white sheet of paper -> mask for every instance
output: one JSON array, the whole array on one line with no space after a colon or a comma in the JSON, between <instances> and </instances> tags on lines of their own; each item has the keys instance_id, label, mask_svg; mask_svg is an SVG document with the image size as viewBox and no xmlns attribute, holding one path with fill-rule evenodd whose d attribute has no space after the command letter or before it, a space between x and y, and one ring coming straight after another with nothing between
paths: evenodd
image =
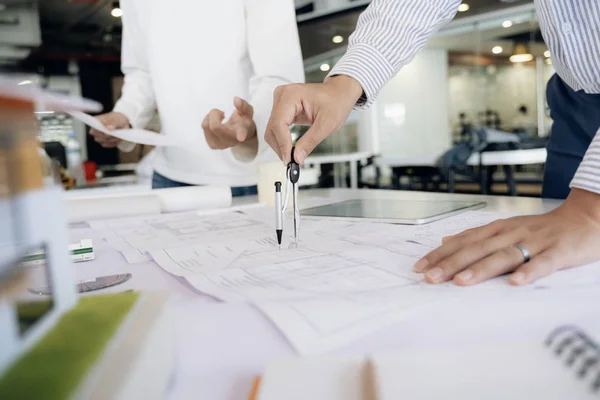
<instances>
[{"instance_id":1,"label":"white sheet of paper","mask_svg":"<svg viewBox=\"0 0 600 400\"><path fill-rule=\"evenodd\" d=\"M206 273L224 268L242 254L242 252L227 246L200 246L196 247L192 246L187 247L158 250L153 250L149 251L150 257L160 266L165 270L170 273L177 276L183 276L200 273Z\"/></svg>"},{"instance_id":2,"label":"white sheet of paper","mask_svg":"<svg viewBox=\"0 0 600 400\"><path fill-rule=\"evenodd\" d=\"M400 322L433 306L443 299L432 296L425 298L417 296L411 298L411 293L405 291L401 293L404 298L396 301L370 300L365 297L355 299L321 300L287 302L270 302L256 304L256 307L268 317L286 338L298 354L305 355L312 355L321 354L346 345L376 331Z\"/></svg>"},{"instance_id":3,"label":"white sheet of paper","mask_svg":"<svg viewBox=\"0 0 600 400\"><path fill-rule=\"evenodd\" d=\"M460 214L454 217L438 221L432 224L421 225L414 227L414 232L411 236L411 240L434 248L442 244L442 238L460 233L468 229L479 227L490 223L498 219L503 219L517 216L513 213L503 213L483 211L473 211Z\"/></svg>"},{"instance_id":4,"label":"white sheet of paper","mask_svg":"<svg viewBox=\"0 0 600 400\"><path fill-rule=\"evenodd\" d=\"M85 113L77 111L69 111L68 114L84 123L85 124L99 131L126 141L147 145L156 146L172 146L185 147L185 144L175 139L171 136L164 135L142 129L132 129L108 130L97 118Z\"/></svg>"},{"instance_id":5,"label":"white sheet of paper","mask_svg":"<svg viewBox=\"0 0 600 400\"><path fill-rule=\"evenodd\" d=\"M344 357L335 358L316 357L300 360L296 358L277 361L269 365L263 374L258 395L258 400L365 400L363 396L363 367L364 361L363 357L356 357L352 358Z\"/></svg>"},{"instance_id":6,"label":"white sheet of paper","mask_svg":"<svg viewBox=\"0 0 600 400\"><path fill-rule=\"evenodd\" d=\"M129 263L138 263L154 258L160 266L169 272L179 276L209 271L204 268L190 268L191 264L197 266L210 264L222 267L231 261L226 255L221 261L218 256L232 254L226 249L236 245L235 251L241 253L256 247L260 238L269 237L274 242L274 230L267 225L247 215L234 211L221 210L217 212L165 214L154 216L98 221L90 222L92 228L102 231L102 236L110 246L121 252ZM243 248L239 249L239 243L244 243ZM174 267L179 263L181 268ZM173 250L180 247L181 251Z\"/></svg>"}]
</instances>

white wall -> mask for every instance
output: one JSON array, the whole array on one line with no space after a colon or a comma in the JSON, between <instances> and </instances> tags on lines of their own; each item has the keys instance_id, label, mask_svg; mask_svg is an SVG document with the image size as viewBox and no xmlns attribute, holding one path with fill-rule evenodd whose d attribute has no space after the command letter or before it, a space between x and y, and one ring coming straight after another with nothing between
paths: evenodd
<instances>
[{"instance_id":1,"label":"white wall","mask_svg":"<svg viewBox=\"0 0 600 400\"><path fill-rule=\"evenodd\" d=\"M446 51L437 49L427 49L420 52L418 56L395 77L388 84L381 92L373 110L376 116L378 129L380 154L384 156L403 156L438 155L447 149L451 142L451 132L449 127L447 89L448 60ZM362 128L359 137L366 133ZM370 126L366 123L360 126Z\"/></svg>"},{"instance_id":2,"label":"white wall","mask_svg":"<svg viewBox=\"0 0 600 400\"><path fill-rule=\"evenodd\" d=\"M477 113L490 109L498 112L504 127L510 128L512 122L517 115L519 106L523 104L528 107L530 116L535 124L537 121L537 107L536 70L535 66L527 66L516 64L509 66L497 66L479 67L453 66L449 68L448 88L450 101L449 110L451 125L455 126L458 122L458 116L460 112L466 112L470 121L477 122ZM549 67L544 70L546 83L553 73L553 69Z\"/></svg>"}]
</instances>

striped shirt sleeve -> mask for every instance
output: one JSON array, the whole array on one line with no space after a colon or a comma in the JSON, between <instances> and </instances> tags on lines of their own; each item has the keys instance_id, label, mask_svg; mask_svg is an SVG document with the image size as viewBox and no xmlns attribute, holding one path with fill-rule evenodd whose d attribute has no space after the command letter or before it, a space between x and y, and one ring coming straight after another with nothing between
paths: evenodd
<instances>
[{"instance_id":1,"label":"striped shirt sleeve","mask_svg":"<svg viewBox=\"0 0 600 400\"><path fill-rule=\"evenodd\" d=\"M328 76L345 75L351 77L361 84L364 93L355 108L367 108L372 104L380 90L403 66L409 63L424 45L428 38L444 24L453 18L462 0L373 0L369 6L359 17L356 29L349 39L348 50L332 70Z\"/></svg>"},{"instance_id":2,"label":"striped shirt sleeve","mask_svg":"<svg viewBox=\"0 0 600 400\"><path fill-rule=\"evenodd\" d=\"M571 188L576 188L585 190L600 194L600 129L596 134L585 155L570 184Z\"/></svg>"}]
</instances>

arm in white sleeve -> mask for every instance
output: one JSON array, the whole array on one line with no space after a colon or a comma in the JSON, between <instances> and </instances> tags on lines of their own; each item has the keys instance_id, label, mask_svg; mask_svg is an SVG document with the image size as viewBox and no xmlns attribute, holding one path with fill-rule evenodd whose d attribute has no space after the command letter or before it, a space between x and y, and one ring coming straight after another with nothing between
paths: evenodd
<instances>
[{"instance_id":1,"label":"arm in white sleeve","mask_svg":"<svg viewBox=\"0 0 600 400\"><path fill-rule=\"evenodd\" d=\"M365 108L370 106L383 86L405 65L410 62L432 34L436 32L442 25L453 18L462 0L374 0L360 16L355 31L350 37L347 52L331 71L329 76L346 75L354 79L362 86L364 93L357 103L357 108Z\"/></svg>"},{"instance_id":2,"label":"arm in white sleeve","mask_svg":"<svg viewBox=\"0 0 600 400\"><path fill-rule=\"evenodd\" d=\"M121 68L124 75L124 83L121 97L112 110L126 115L133 128L145 128L154 116L156 105L151 76L148 65L145 38L145 34L141 26L135 2L131 0L121 0L123 32L121 62ZM121 141L118 147L123 151L131 151L136 144Z\"/></svg>"},{"instance_id":3,"label":"arm in white sleeve","mask_svg":"<svg viewBox=\"0 0 600 400\"><path fill-rule=\"evenodd\" d=\"M585 190L600 194L600 129L596 134L585 155L570 184L571 188L576 188Z\"/></svg>"},{"instance_id":4,"label":"arm in white sleeve","mask_svg":"<svg viewBox=\"0 0 600 400\"><path fill-rule=\"evenodd\" d=\"M297 28L294 4L293 0L245 0L245 4L248 54L253 68L252 78L249 83L250 89L250 97L247 101L254 107L254 120L257 128L258 146L257 160L265 160L270 156L276 159L275 152L266 151L269 147L264 140L264 135L272 107L274 89L278 86L291 83L299 83L304 82L304 69ZM251 161L255 158L244 153L240 146L231 150L240 161Z\"/></svg>"}]
</instances>

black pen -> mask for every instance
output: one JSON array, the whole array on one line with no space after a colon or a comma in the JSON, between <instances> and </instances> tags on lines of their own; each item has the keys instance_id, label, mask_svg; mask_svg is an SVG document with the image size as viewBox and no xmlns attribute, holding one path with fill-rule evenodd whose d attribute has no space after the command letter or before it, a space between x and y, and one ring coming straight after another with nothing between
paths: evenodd
<instances>
[{"instance_id":1,"label":"black pen","mask_svg":"<svg viewBox=\"0 0 600 400\"><path fill-rule=\"evenodd\" d=\"M282 183L278 181L275 184L275 205L276 227L276 233L279 246L282 241L283 223L282 208L282 196L281 189Z\"/></svg>"}]
</instances>

